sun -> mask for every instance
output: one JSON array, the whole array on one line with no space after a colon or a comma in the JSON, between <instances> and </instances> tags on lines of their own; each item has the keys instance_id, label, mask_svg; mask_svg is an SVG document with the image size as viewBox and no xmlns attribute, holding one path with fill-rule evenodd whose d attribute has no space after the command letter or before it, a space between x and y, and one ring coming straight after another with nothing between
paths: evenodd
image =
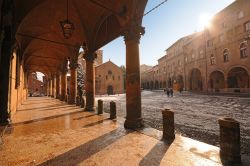
<instances>
[{"instance_id":1,"label":"sun","mask_svg":"<svg viewBox=\"0 0 250 166\"><path fill-rule=\"evenodd\" d=\"M213 18L213 15L210 13L203 13L199 15L199 27L202 29L211 27L211 22Z\"/></svg>"}]
</instances>

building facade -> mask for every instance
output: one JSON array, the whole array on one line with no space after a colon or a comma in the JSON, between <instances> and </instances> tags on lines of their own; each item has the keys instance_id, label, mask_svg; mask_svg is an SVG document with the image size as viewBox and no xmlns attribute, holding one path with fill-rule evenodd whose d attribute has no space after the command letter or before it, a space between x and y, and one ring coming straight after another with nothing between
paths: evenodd
<instances>
[{"instance_id":1,"label":"building facade","mask_svg":"<svg viewBox=\"0 0 250 166\"><path fill-rule=\"evenodd\" d=\"M250 93L250 9L250 0L238 0L233 3L214 16L210 26L201 31L182 38L176 42L166 50L166 54L158 60L158 72L152 77L151 70L145 71L142 75L142 87L150 89L157 89L159 83L159 87L166 88L168 87L177 90L183 89L193 91L218 92L237 92ZM146 86L151 84L153 82L154 86Z\"/></svg>"},{"instance_id":2,"label":"building facade","mask_svg":"<svg viewBox=\"0 0 250 166\"><path fill-rule=\"evenodd\" d=\"M96 53L97 57L94 61L95 75L95 94L99 95L108 94L119 94L124 93L125 85L125 77L124 72L125 70L121 67L119 67L112 62L110 60L104 63L103 62L103 50L97 50ZM83 58L83 54L81 53L78 59L78 67L79 65L78 71L79 69L78 74L82 74L83 75L83 79L81 79L83 86L82 88L84 89L85 81L85 73L86 63L84 59Z\"/></svg>"},{"instance_id":3,"label":"building facade","mask_svg":"<svg viewBox=\"0 0 250 166\"><path fill-rule=\"evenodd\" d=\"M103 95L103 94L107 94L111 95L112 94L119 94L124 93L124 71L119 67L112 62L110 61L108 61L100 65L95 68L95 73L96 80L95 78L96 87L95 85L96 90L96 94Z\"/></svg>"}]
</instances>

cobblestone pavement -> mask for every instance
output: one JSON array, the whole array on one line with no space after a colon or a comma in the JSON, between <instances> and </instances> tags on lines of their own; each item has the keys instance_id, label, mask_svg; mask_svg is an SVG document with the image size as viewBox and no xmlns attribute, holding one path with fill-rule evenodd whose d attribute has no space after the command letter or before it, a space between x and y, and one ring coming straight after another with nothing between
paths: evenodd
<instances>
[{"instance_id":1,"label":"cobblestone pavement","mask_svg":"<svg viewBox=\"0 0 250 166\"><path fill-rule=\"evenodd\" d=\"M223 96L214 96L186 93L179 94L175 94L174 97L167 97L162 91L160 92L142 91L142 111L144 122L144 124L160 130L162 130L162 115L161 111L165 108L169 108L175 112L175 122L176 132L188 137L195 139L214 145L219 146L219 130L218 119L221 117L232 117L240 122L241 132L241 138L242 154L249 156L250 154L250 98L246 98ZM104 100L104 110L109 113L109 101L116 101L117 105L117 112L118 116L126 117L125 95L116 95L112 96L100 96L96 99L100 98Z\"/></svg>"}]
</instances>

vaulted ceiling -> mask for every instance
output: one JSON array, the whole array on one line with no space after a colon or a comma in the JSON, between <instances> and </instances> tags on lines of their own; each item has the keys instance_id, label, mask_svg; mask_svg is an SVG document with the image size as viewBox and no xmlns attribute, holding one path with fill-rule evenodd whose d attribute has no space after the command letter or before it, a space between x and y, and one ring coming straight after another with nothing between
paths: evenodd
<instances>
[{"instance_id":1,"label":"vaulted ceiling","mask_svg":"<svg viewBox=\"0 0 250 166\"><path fill-rule=\"evenodd\" d=\"M24 59L25 67L32 71L36 70L45 72L47 74L56 72L60 67L67 57L77 57L80 46L85 42L89 50L94 51L100 48L121 35L125 29L129 26L132 20L136 18L139 24L141 24L143 14L147 1L148 0L72 0L68 0L68 11L69 19L74 25L75 29L71 38L67 39L64 38L59 22L66 19L67 1L65 0L15 0L15 21L16 39Z\"/></svg>"}]
</instances>

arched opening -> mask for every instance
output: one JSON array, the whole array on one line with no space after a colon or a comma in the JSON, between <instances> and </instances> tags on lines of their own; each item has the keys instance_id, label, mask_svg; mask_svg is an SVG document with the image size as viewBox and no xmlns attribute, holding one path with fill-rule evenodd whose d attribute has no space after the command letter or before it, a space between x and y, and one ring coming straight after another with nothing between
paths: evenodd
<instances>
[{"instance_id":1,"label":"arched opening","mask_svg":"<svg viewBox=\"0 0 250 166\"><path fill-rule=\"evenodd\" d=\"M159 89L159 82L157 81L155 81L155 89Z\"/></svg>"},{"instance_id":2,"label":"arched opening","mask_svg":"<svg viewBox=\"0 0 250 166\"><path fill-rule=\"evenodd\" d=\"M46 96L45 95L47 94L47 90L45 84L46 80L45 79L45 75L43 73L39 72L33 72L29 74L28 81L28 93L30 97Z\"/></svg>"},{"instance_id":3,"label":"arched opening","mask_svg":"<svg viewBox=\"0 0 250 166\"><path fill-rule=\"evenodd\" d=\"M109 85L107 88L107 93L108 95L112 95L113 93L113 86Z\"/></svg>"},{"instance_id":4,"label":"arched opening","mask_svg":"<svg viewBox=\"0 0 250 166\"><path fill-rule=\"evenodd\" d=\"M150 84L151 83L147 82L147 89L150 89Z\"/></svg>"},{"instance_id":5,"label":"arched opening","mask_svg":"<svg viewBox=\"0 0 250 166\"><path fill-rule=\"evenodd\" d=\"M228 88L249 88L249 77L248 73L244 68L240 67L235 67L231 69L228 74L228 80L227 78L228 82L227 82L228 84ZM241 90L237 89L239 90L235 90L235 92Z\"/></svg>"},{"instance_id":6,"label":"arched opening","mask_svg":"<svg viewBox=\"0 0 250 166\"><path fill-rule=\"evenodd\" d=\"M191 71L190 80L190 90L195 91L202 91L202 78L201 73L199 69L194 69Z\"/></svg>"},{"instance_id":7,"label":"arched opening","mask_svg":"<svg viewBox=\"0 0 250 166\"><path fill-rule=\"evenodd\" d=\"M160 82L160 90L162 87L162 82Z\"/></svg>"},{"instance_id":8,"label":"arched opening","mask_svg":"<svg viewBox=\"0 0 250 166\"><path fill-rule=\"evenodd\" d=\"M225 88L224 74L222 72L218 71L215 71L211 73L209 79L209 85L212 91L219 92L220 90Z\"/></svg>"},{"instance_id":9,"label":"arched opening","mask_svg":"<svg viewBox=\"0 0 250 166\"><path fill-rule=\"evenodd\" d=\"M175 87L174 89L179 91L179 90L184 88L184 84L183 77L182 75L178 75L176 80Z\"/></svg>"},{"instance_id":10,"label":"arched opening","mask_svg":"<svg viewBox=\"0 0 250 166\"><path fill-rule=\"evenodd\" d=\"M164 81L163 84L163 88L166 88L166 81Z\"/></svg>"},{"instance_id":11,"label":"arched opening","mask_svg":"<svg viewBox=\"0 0 250 166\"><path fill-rule=\"evenodd\" d=\"M150 86L151 91L153 88L154 90L154 85L153 81L151 81Z\"/></svg>"}]
</instances>

